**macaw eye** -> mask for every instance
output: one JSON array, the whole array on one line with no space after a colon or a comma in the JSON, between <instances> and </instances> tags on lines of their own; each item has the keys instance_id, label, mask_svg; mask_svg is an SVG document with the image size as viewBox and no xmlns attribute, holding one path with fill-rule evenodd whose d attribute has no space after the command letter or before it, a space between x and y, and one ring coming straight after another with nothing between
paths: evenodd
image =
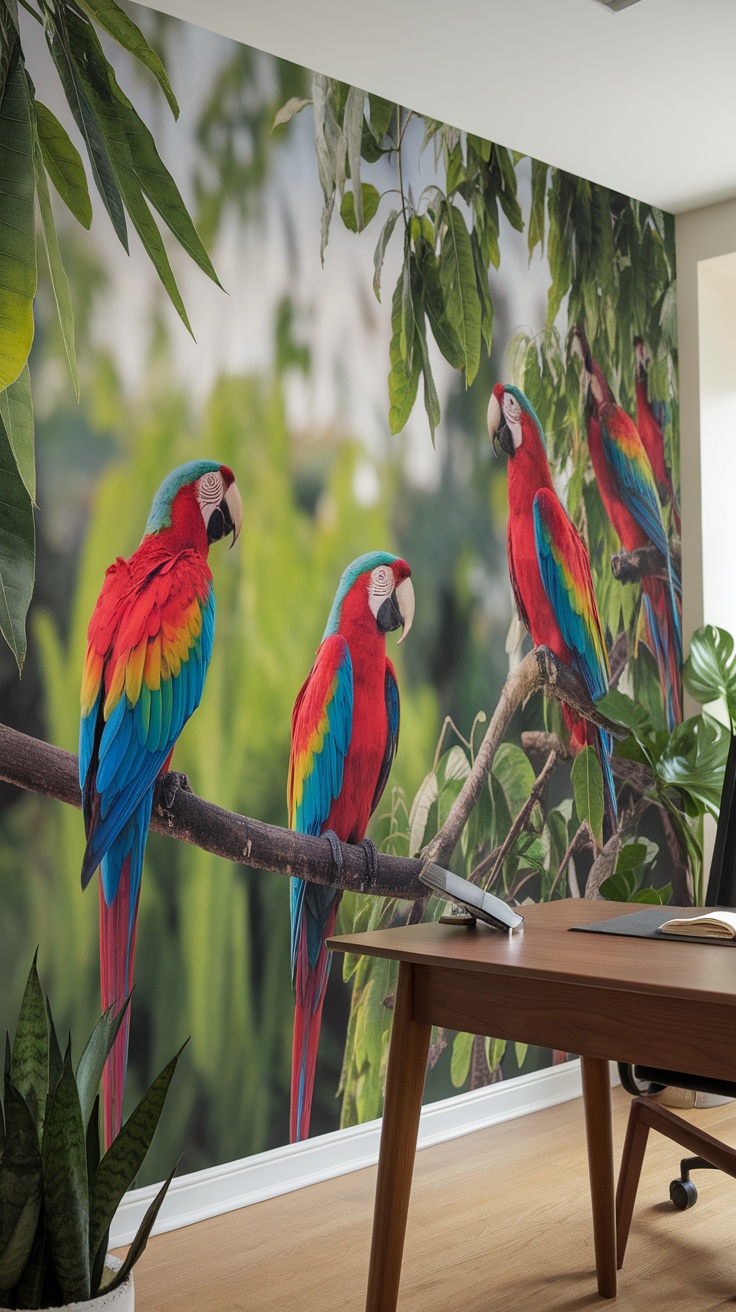
<instances>
[{"instance_id":1,"label":"macaw eye","mask_svg":"<svg viewBox=\"0 0 736 1312\"><path fill-rule=\"evenodd\" d=\"M224 495L222 478L219 471L212 471L201 476L198 482L197 494L200 504L204 507L219 504Z\"/></svg>"},{"instance_id":2,"label":"macaw eye","mask_svg":"<svg viewBox=\"0 0 736 1312\"><path fill-rule=\"evenodd\" d=\"M393 591L394 583L392 571L387 566L380 566L372 571L370 587L372 594L380 596L387 596Z\"/></svg>"}]
</instances>

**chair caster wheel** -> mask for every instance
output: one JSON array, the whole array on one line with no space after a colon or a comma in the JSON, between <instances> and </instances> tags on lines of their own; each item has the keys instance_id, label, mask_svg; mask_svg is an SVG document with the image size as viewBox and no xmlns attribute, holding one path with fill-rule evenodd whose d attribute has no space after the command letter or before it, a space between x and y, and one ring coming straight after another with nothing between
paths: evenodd
<instances>
[{"instance_id":1,"label":"chair caster wheel","mask_svg":"<svg viewBox=\"0 0 736 1312\"><path fill-rule=\"evenodd\" d=\"M697 1200L698 1194L695 1185L689 1180L685 1181L678 1179L671 1181L669 1189L669 1195L672 1202L678 1210L686 1210L694 1206Z\"/></svg>"}]
</instances>

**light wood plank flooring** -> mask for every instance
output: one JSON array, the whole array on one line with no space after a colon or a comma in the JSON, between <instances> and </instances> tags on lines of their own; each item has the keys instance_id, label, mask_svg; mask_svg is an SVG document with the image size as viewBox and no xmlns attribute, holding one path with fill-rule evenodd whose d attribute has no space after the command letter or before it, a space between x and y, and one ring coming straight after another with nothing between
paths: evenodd
<instances>
[{"instance_id":1,"label":"light wood plank flooring","mask_svg":"<svg viewBox=\"0 0 736 1312\"><path fill-rule=\"evenodd\" d=\"M399 1304L399 1312L531 1312L604 1308L596 1292L582 1107L578 1100L419 1152L415 1170ZM375 1178L375 1168L348 1175L153 1239L135 1270L137 1312L353 1312L363 1312ZM736 1301L736 1182L716 1172L696 1172L700 1197L694 1209L680 1214L668 1201L668 1181L679 1172L679 1147L652 1133L616 1304L616 1312L732 1312ZM736 1104L688 1115L717 1136L736 1143ZM616 1088L613 1104L617 1160L622 1143L629 1098Z\"/></svg>"}]
</instances>

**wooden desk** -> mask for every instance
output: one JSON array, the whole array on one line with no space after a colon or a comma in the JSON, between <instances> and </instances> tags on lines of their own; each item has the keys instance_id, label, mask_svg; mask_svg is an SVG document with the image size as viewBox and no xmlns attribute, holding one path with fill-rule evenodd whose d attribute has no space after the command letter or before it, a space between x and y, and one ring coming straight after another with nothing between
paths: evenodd
<instances>
[{"instance_id":1,"label":"wooden desk","mask_svg":"<svg viewBox=\"0 0 736 1312\"><path fill-rule=\"evenodd\" d=\"M570 899L524 907L525 926L511 938L486 929L425 924L330 939L331 950L396 959L400 962L388 1061L366 1312L393 1312L397 1303L404 1240L431 1025L546 1046L581 1054L582 1075L598 1289L603 1297L616 1296L616 1248L609 1060L647 1064L733 1080L736 1072L736 948L569 932L570 927L635 911L635 906Z\"/></svg>"}]
</instances>

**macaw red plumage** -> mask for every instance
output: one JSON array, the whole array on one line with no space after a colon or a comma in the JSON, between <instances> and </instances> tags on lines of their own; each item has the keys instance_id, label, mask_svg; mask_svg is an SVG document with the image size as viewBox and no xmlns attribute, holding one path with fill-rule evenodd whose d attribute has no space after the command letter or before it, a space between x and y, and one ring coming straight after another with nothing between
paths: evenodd
<instances>
[{"instance_id":1,"label":"macaw red plumage","mask_svg":"<svg viewBox=\"0 0 736 1312\"><path fill-rule=\"evenodd\" d=\"M102 1008L121 1008L131 990L142 866L156 777L167 770L176 739L201 697L213 643L215 602L207 556L210 543L232 533L235 542L242 523L242 503L231 469L210 460L197 460L173 470L156 493L141 545L127 561L120 557L108 569L89 627L81 694L79 765L87 843L82 868L82 887L86 888L96 869L100 869L100 951ZM103 1075L105 1143L107 1147L122 1125L122 1102L129 1033L129 1012L125 1017Z\"/></svg>"},{"instance_id":2,"label":"macaw red plumage","mask_svg":"<svg viewBox=\"0 0 736 1312\"><path fill-rule=\"evenodd\" d=\"M649 393L647 364L644 345L640 337L634 340L636 358L636 426L650 462L662 504L671 504L674 525L678 534L681 530L680 514L674 493L671 475L666 463L663 428L665 409L661 404L650 400Z\"/></svg>"},{"instance_id":3,"label":"macaw red plumage","mask_svg":"<svg viewBox=\"0 0 736 1312\"><path fill-rule=\"evenodd\" d=\"M399 699L395 670L385 651L385 633L401 626L407 635L414 614L414 597L409 568L404 560L383 552L372 552L358 558L344 571L312 669L294 703L287 797L290 828L314 835L330 832L343 842L360 843L387 782L399 738ZM291 882L291 968L295 993L290 1130L291 1142L308 1137L317 1050L330 958L324 943L333 931L341 894L339 889L293 878Z\"/></svg>"},{"instance_id":4,"label":"macaw red plumage","mask_svg":"<svg viewBox=\"0 0 736 1312\"><path fill-rule=\"evenodd\" d=\"M624 550L629 553L652 543L662 555L667 578L645 575L641 579L647 641L657 662L669 729L682 718L681 679L682 647L680 582L672 562L654 474L636 425L618 404L601 368L593 358L582 330L576 328L575 333L581 345L584 364L584 381L588 392L586 410L588 445L599 491L606 511Z\"/></svg>"},{"instance_id":5,"label":"macaw red plumage","mask_svg":"<svg viewBox=\"0 0 736 1312\"><path fill-rule=\"evenodd\" d=\"M589 559L586 546L562 505L553 486L541 424L525 394L511 385L495 384L488 407L488 429L494 449L497 440L509 457L508 470L509 522L507 536L509 572L519 614L535 645L549 647L558 659L579 677L594 702L608 691L609 675L608 658L594 594ZM610 834L615 828L617 812L615 790L610 760L613 745L611 736L563 703L563 710L574 752L593 745L600 760L604 782L606 831Z\"/></svg>"}]
</instances>

